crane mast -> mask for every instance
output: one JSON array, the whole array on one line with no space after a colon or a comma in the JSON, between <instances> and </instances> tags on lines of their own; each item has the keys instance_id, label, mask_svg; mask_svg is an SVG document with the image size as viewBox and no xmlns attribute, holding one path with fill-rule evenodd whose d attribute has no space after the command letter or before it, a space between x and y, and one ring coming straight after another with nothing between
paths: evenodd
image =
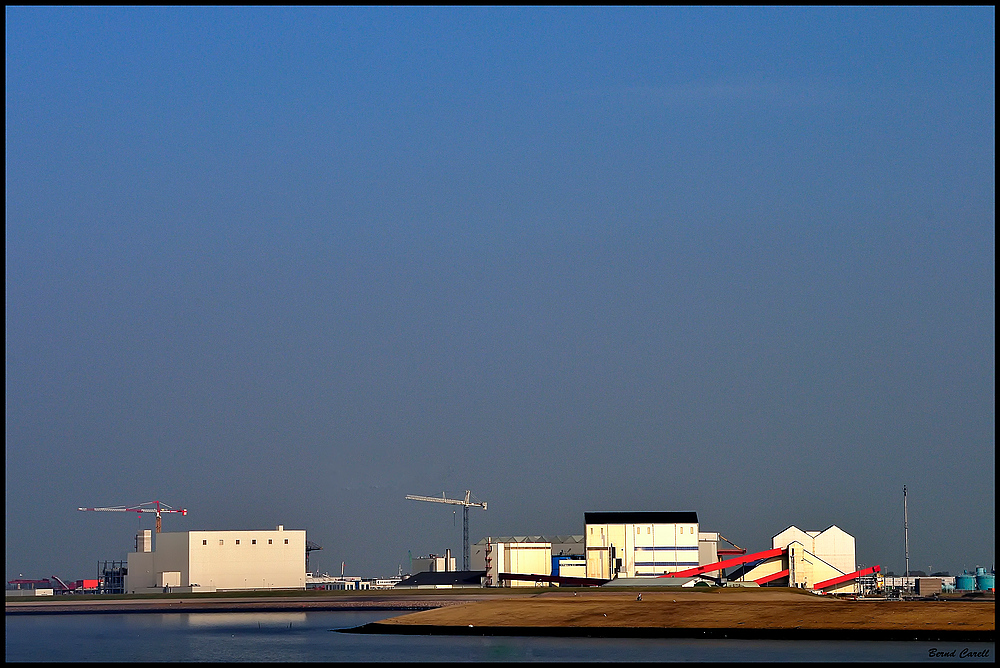
<instances>
[{"instance_id":1,"label":"crane mast","mask_svg":"<svg viewBox=\"0 0 1000 668\"><path fill-rule=\"evenodd\" d=\"M471 491L466 490L464 499L448 499L443 492L441 497L435 497L415 495L406 495L406 500L413 500L454 505L461 505L463 509L463 571L468 571L470 560L469 529L468 511L470 507L481 507L485 512L487 509L487 502L473 501Z\"/></svg>"}]
</instances>

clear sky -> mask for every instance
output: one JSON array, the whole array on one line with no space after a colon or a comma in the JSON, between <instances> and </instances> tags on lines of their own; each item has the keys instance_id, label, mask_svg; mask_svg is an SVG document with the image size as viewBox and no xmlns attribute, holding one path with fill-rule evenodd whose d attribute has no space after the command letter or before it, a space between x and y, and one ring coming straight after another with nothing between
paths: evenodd
<instances>
[{"instance_id":1,"label":"clear sky","mask_svg":"<svg viewBox=\"0 0 1000 668\"><path fill-rule=\"evenodd\" d=\"M696 510L703 526L753 550L770 547L770 537L792 524L808 530L837 525L857 537L857 562L903 571L902 486L908 484L911 568L955 571L993 563L995 552L995 9L701 8L6 8L6 576L93 578L98 559L123 559L139 524L135 515L76 512L76 507L162 501L191 513L164 519L164 530L300 527L325 550L314 554L314 569L368 576L393 574L412 555L461 551L461 510L403 499L406 494L473 493L490 507L470 512L472 541L491 535L582 533L586 510Z\"/></svg>"}]
</instances>

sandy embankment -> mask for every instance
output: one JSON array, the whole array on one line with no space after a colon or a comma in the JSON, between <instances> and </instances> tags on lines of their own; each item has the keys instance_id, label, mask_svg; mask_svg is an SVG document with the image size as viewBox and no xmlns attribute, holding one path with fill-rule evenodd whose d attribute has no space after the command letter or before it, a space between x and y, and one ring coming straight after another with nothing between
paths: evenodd
<instances>
[{"instance_id":1,"label":"sandy embankment","mask_svg":"<svg viewBox=\"0 0 1000 668\"><path fill-rule=\"evenodd\" d=\"M478 633L491 634L530 633L568 635L636 635L738 637L890 638L992 640L995 633L995 606L993 602L906 602L837 600L789 590L757 591L732 589L709 592L643 592L641 600L637 600L637 592L552 592L525 598L484 601L408 614L368 625L365 632L400 633Z\"/></svg>"}]
</instances>

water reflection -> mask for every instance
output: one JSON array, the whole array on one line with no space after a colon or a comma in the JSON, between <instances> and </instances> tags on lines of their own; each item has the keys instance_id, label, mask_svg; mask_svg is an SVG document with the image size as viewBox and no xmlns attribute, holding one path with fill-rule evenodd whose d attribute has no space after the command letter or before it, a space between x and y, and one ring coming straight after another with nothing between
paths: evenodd
<instances>
[{"instance_id":1,"label":"water reflection","mask_svg":"<svg viewBox=\"0 0 1000 668\"><path fill-rule=\"evenodd\" d=\"M305 625L307 620L307 612L267 612L261 613L237 612L235 613L188 613L185 619L187 627L207 629L218 627L235 628L243 628L247 627L272 629L291 628Z\"/></svg>"},{"instance_id":2,"label":"water reflection","mask_svg":"<svg viewBox=\"0 0 1000 668\"><path fill-rule=\"evenodd\" d=\"M965 660L993 662L994 643L940 643L856 641L761 641L735 640L432 636L413 636L343 633L330 630L348 628L392 616L393 612L360 611L354 612L276 612L50 615L15 615L6 617L6 660L41 662L327 662L331 661L388 662L606 662L687 661L702 662L875 661L936 662L956 659L963 649L990 654ZM955 659L929 658L931 647L941 652L955 651Z\"/></svg>"}]
</instances>

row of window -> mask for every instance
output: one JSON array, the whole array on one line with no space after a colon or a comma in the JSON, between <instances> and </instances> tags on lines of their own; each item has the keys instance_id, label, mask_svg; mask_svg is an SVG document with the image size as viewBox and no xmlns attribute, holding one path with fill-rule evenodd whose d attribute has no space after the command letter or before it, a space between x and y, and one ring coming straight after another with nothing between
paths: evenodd
<instances>
[{"instance_id":1,"label":"row of window","mask_svg":"<svg viewBox=\"0 0 1000 668\"><path fill-rule=\"evenodd\" d=\"M695 551L700 548L696 546L635 546L634 551Z\"/></svg>"},{"instance_id":2,"label":"row of window","mask_svg":"<svg viewBox=\"0 0 1000 668\"><path fill-rule=\"evenodd\" d=\"M683 534L687 533L694 536L695 530L695 526L687 527L687 532L685 532L685 527L682 526L678 528L679 534ZM641 533L641 527L637 526L636 529L636 533L637 535ZM647 534L651 534L651 526L646 526ZM590 534L594 535L594 527L590 527ZM601 528L601 535L604 536L604 530L605 529Z\"/></svg>"},{"instance_id":3,"label":"row of window","mask_svg":"<svg viewBox=\"0 0 1000 668\"><path fill-rule=\"evenodd\" d=\"M635 567L669 567L698 566L699 562L669 562L665 561L659 562L654 561L646 562L635 561Z\"/></svg>"},{"instance_id":4,"label":"row of window","mask_svg":"<svg viewBox=\"0 0 1000 668\"><path fill-rule=\"evenodd\" d=\"M240 546L241 540L239 539L235 539L235 544ZM219 546L224 545L224 539L219 539ZM253 545L257 545L257 540L252 538L251 543ZM266 543L270 545L274 543L272 539L268 539ZM202 544L207 546L208 542L207 539L203 539ZM289 544L289 540L284 538L284 543L285 545Z\"/></svg>"},{"instance_id":5,"label":"row of window","mask_svg":"<svg viewBox=\"0 0 1000 668\"><path fill-rule=\"evenodd\" d=\"M695 534L695 527L687 527L687 532L685 532L685 527L682 526L678 528L678 533L683 535L683 534L687 533L691 535ZM641 527L636 526L636 534L641 534ZM651 534L651 527L646 526L647 534Z\"/></svg>"}]
</instances>

